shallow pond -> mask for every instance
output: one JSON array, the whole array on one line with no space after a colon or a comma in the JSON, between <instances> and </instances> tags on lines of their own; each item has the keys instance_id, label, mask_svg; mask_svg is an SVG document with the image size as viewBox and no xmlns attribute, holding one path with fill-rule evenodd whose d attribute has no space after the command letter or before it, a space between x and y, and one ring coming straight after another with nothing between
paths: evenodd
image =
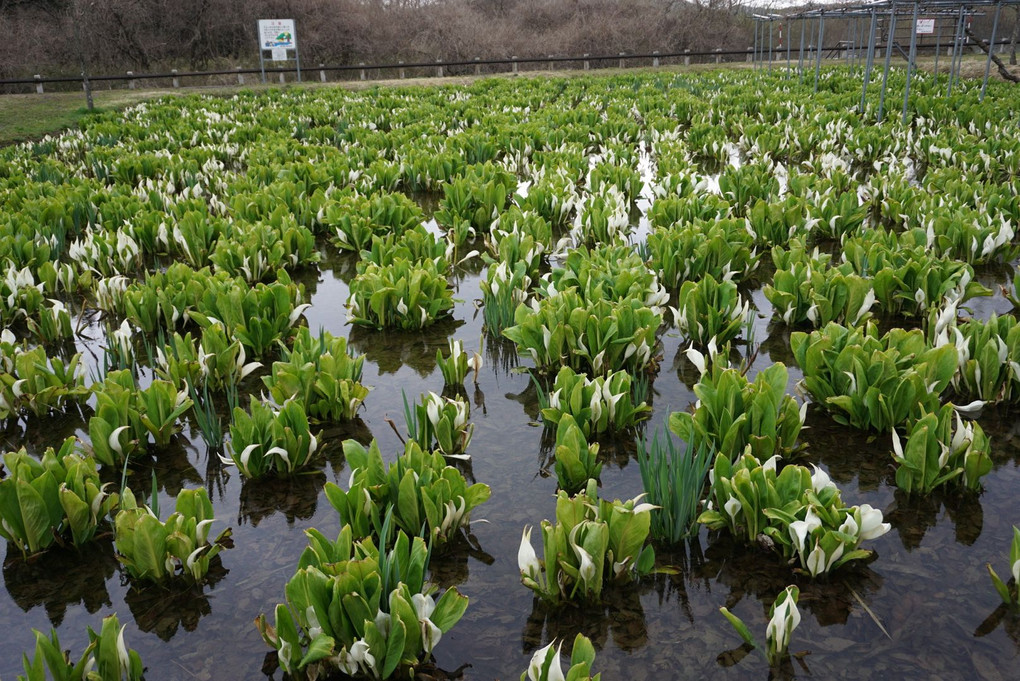
<instances>
[{"instance_id":1,"label":"shallow pond","mask_svg":"<svg viewBox=\"0 0 1020 681\"><path fill-rule=\"evenodd\" d=\"M745 649L717 609L725 604L762 636L772 600L789 582L800 584L803 619L790 650L807 652L778 674L821 678L1014 679L1020 643L1020 618L1002 613L984 566L987 561L1004 571L1020 482L1020 432L1014 414L1000 409L980 418L993 443L994 470L984 479L984 493L907 501L893 485L889 439L837 426L819 409L811 408L802 440L810 444L802 459L825 468L840 487L846 504L868 503L882 510L894 529L869 545L878 555L869 565L845 568L818 582L797 577L772 554L741 547L705 531L683 548L659 547L658 564L678 569L608 593L601 608L548 610L520 584L516 559L522 528L552 516L556 484L548 438L539 422L536 392L508 341L485 340L483 371L465 386L475 430L465 474L492 487L492 499L475 512L470 537L432 561L432 579L444 586L455 585L472 600L465 617L437 647L437 667L449 671L461 669L464 679L513 679L526 668L532 652L555 638L570 640L580 630L592 639L597 649L596 668L607 678L759 678L771 675L763 659ZM327 479L345 486L348 475L339 446L343 438L377 439L390 461L403 449L393 426L403 428L403 397L444 389L434 358L450 337L464 340L467 351L477 350L482 334L478 262L463 265L454 281L458 302L452 319L416 334L367 331L346 326L344 306L353 263L324 246L324 263L297 275L309 292L308 325L348 337L354 352L367 354L362 381L373 388L357 422L324 431L322 471L289 481L247 482L208 453L192 423L154 466L163 508L182 487L206 486L221 521L233 527L233 549L224 551L205 588L174 592L132 586L118 569L109 537L78 553L53 551L28 565L8 554L0 600L0 676L13 679L20 670L19 654L32 648L31 628L58 627L64 647L81 650L86 625L97 626L102 616L116 611L127 625L126 641L143 656L149 679L262 679L267 650L251 622L279 602L305 542L304 530L314 526L330 536L339 530L337 517L321 491ZM675 332L661 337L659 369L652 386L653 416L643 431L662 428L669 413L690 405L696 372ZM603 443L602 496L630 499L642 491L633 443L626 438ZM753 290L758 346L752 372L779 360L790 364L789 330L770 324L771 310L759 291ZM86 435L87 415L33 422L27 431L14 428L0 434L4 449L45 446L70 433ZM974 309L981 316L1004 309L1003 300L994 297ZM986 273L986 284L1006 282L1006 273ZM134 473L146 489L149 468ZM98 341L81 344L92 357ZM791 368L790 391L800 375Z\"/></svg>"}]
</instances>

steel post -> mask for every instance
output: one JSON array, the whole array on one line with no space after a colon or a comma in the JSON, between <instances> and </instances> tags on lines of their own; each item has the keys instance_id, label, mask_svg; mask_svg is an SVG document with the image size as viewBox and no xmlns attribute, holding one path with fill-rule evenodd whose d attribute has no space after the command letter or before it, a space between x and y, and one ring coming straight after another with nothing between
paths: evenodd
<instances>
[{"instance_id":1,"label":"steel post","mask_svg":"<svg viewBox=\"0 0 1020 681\"><path fill-rule=\"evenodd\" d=\"M872 9L869 37L866 61L866 66L862 89L861 101L858 113L863 114L865 107L867 90L870 80L873 65L876 43L877 14L875 9Z\"/></svg>"},{"instance_id":2,"label":"steel post","mask_svg":"<svg viewBox=\"0 0 1020 681\"><path fill-rule=\"evenodd\" d=\"M982 86L979 97L979 102L982 102L985 96L990 71L990 67L992 59L992 54L994 49L998 25L1001 13L1001 1L996 3L996 10L993 22L993 25L984 74Z\"/></svg>"},{"instance_id":3,"label":"steel post","mask_svg":"<svg viewBox=\"0 0 1020 681\"><path fill-rule=\"evenodd\" d=\"M773 20L769 19L769 46L768 65L768 69L771 74L772 69L772 65L774 49L773 44Z\"/></svg>"},{"instance_id":4,"label":"steel post","mask_svg":"<svg viewBox=\"0 0 1020 681\"><path fill-rule=\"evenodd\" d=\"M791 24L787 22L786 29L786 34L785 38L786 42L787 62L787 80L789 80L791 76L792 65L791 58L791 49L792 39Z\"/></svg>"},{"instance_id":5,"label":"steel post","mask_svg":"<svg viewBox=\"0 0 1020 681\"><path fill-rule=\"evenodd\" d=\"M949 80L946 94L947 98L951 95L956 68L957 53L962 50L962 40L964 21L964 9L962 5L959 10L959 14L954 33L954 39L952 48L951 63L949 74Z\"/></svg>"},{"instance_id":6,"label":"steel post","mask_svg":"<svg viewBox=\"0 0 1020 681\"><path fill-rule=\"evenodd\" d=\"M896 17L896 4L894 0L891 6L890 13L890 21L887 40L885 60L878 114L878 120L881 121L884 114L884 103L891 60L895 33Z\"/></svg>"},{"instance_id":7,"label":"steel post","mask_svg":"<svg viewBox=\"0 0 1020 681\"><path fill-rule=\"evenodd\" d=\"M938 71L939 55L941 47L940 43L941 39L941 26L938 26L936 32L936 44L935 48L934 71L935 81L937 82ZM936 19L937 24L938 19Z\"/></svg>"},{"instance_id":8,"label":"steel post","mask_svg":"<svg viewBox=\"0 0 1020 681\"><path fill-rule=\"evenodd\" d=\"M821 60L822 56L822 49L824 37L824 9L820 14L819 20L818 43L816 59L816 64L814 86L814 92L817 93L818 87Z\"/></svg>"},{"instance_id":9,"label":"steel post","mask_svg":"<svg viewBox=\"0 0 1020 681\"><path fill-rule=\"evenodd\" d=\"M799 67L800 83L804 84L804 58L806 27L806 19L801 19L801 30L798 69Z\"/></svg>"},{"instance_id":10,"label":"steel post","mask_svg":"<svg viewBox=\"0 0 1020 681\"><path fill-rule=\"evenodd\" d=\"M905 126L907 122L908 108L911 80L916 54L917 18L919 9L917 0L913 4L913 13L911 27L911 37L907 70L904 99L902 113L902 121Z\"/></svg>"}]
</instances>

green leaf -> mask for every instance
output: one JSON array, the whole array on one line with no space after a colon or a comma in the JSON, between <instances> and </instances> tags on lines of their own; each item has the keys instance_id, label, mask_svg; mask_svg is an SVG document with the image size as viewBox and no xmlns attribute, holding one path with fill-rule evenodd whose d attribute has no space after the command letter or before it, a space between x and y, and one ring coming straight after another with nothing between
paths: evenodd
<instances>
[{"instance_id":1,"label":"green leaf","mask_svg":"<svg viewBox=\"0 0 1020 681\"><path fill-rule=\"evenodd\" d=\"M334 639L324 634L321 634L310 642L308 651L301 659L298 664L299 668L303 668L307 665L332 655L335 643Z\"/></svg>"},{"instance_id":2,"label":"green leaf","mask_svg":"<svg viewBox=\"0 0 1020 681\"><path fill-rule=\"evenodd\" d=\"M406 628L404 622L400 619L395 617L391 617L389 634L387 638L387 648L382 668L382 678L389 678L399 665L402 659L404 650L406 634Z\"/></svg>"},{"instance_id":3,"label":"green leaf","mask_svg":"<svg viewBox=\"0 0 1020 681\"><path fill-rule=\"evenodd\" d=\"M750 631L740 618L734 615L725 607L720 607L719 610L730 623L745 642L755 647L758 647Z\"/></svg>"},{"instance_id":4,"label":"green leaf","mask_svg":"<svg viewBox=\"0 0 1020 681\"><path fill-rule=\"evenodd\" d=\"M455 587L451 587L440 597L430 618L435 625L445 634L461 619L467 608L469 600L467 596L462 595Z\"/></svg>"}]
</instances>

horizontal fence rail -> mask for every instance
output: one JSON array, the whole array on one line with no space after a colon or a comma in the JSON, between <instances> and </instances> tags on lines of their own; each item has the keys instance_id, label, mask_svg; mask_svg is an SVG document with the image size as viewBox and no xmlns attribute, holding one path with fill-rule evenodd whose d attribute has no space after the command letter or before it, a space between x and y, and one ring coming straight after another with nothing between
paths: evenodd
<instances>
[{"instance_id":1,"label":"horizontal fence rail","mask_svg":"<svg viewBox=\"0 0 1020 681\"><path fill-rule=\"evenodd\" d=\"M180 87L180 79L222 76L236 76L240 85L244 84L244 77L248 75L277 74L282 80L285 74L293 74L302 71L306 74L318 74L320 81L325 82L327 73L347 73L358 72L362 80L366 80L367 72L396 71L404 78L406 69L436 69L436 76L444 76L444 70L451 67L474 67L477 73L482 66L506 66L516 73L519 65L581 63L586 71L591 68L591 62L618 61L620 68L636 60L651 60L652 66L659 66L663 59L683 59L686 66L692 58L713 60L721 64L724 58L740 57L745 61L769 62L778 63L785 61L787 48L777 46L773 50L748 48L744 50L684 51L605 54L572 56L521 57L403 62L380 64L350 64L329 66L324 64L299 70L297 66L257 68L242 68L181 72L175 69L160 73L134 73L129 71L124 74L108 75L87 75L90 82L127 82L132 89L137 81L169 79L175 88ZM44 94L44 84L81 83L85 79L81 76L36 76L0 80L0 86L33 85L38 93ZM820 48L832 58L856 49L841 43ZM1008 45L1008 39L996 40L997 47ZM809 52L816 55L818 48L810 46ZM935 48L935 45L922 45L919 49ZM876 45L876 51L885 50L885 45Z\"/></svg>"}]
</instances>

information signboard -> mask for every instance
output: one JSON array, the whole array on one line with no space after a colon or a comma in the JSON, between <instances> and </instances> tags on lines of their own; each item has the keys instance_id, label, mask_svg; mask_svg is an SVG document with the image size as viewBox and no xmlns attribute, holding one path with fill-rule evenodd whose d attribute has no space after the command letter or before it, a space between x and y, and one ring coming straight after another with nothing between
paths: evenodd
<instances>
[{"instance_id":1,"label":"information signboard","mask_svg":"<svg viewBox=\"0 0 1020 681\"><path fill-rule=\"evenodd\" d=\"M297 49L296 32L293 19L269 19L267 20L258 20L258 29L260 48L273 51L273 60L276 60L277 50Z\"/></svg>"},{"instance_id":2,"label":"information signboard","mask_svg":"<svg viewBox=\"0 0 1020 681\"><path fill-rule=\"evenodd\" d=\"M265 63L267 59L272 62L295 61L298 82L301 82L301 69L300 54L297 41L295 21L291 19L258 19L257 26L258 50L262 82L265 83ZM284 82L284 70L280 70L281 83Z\"/></svg>"},{"instance_id":3,"label":"information signboard","mask_svg":"<svg viewBox=\"0 0 1020 681\"><path fill-rule=\"evenodd\" d=\"M918 18L916 24L916 35L930 35L935 33L935 18Z\"/></svg>"}]
</instances>

